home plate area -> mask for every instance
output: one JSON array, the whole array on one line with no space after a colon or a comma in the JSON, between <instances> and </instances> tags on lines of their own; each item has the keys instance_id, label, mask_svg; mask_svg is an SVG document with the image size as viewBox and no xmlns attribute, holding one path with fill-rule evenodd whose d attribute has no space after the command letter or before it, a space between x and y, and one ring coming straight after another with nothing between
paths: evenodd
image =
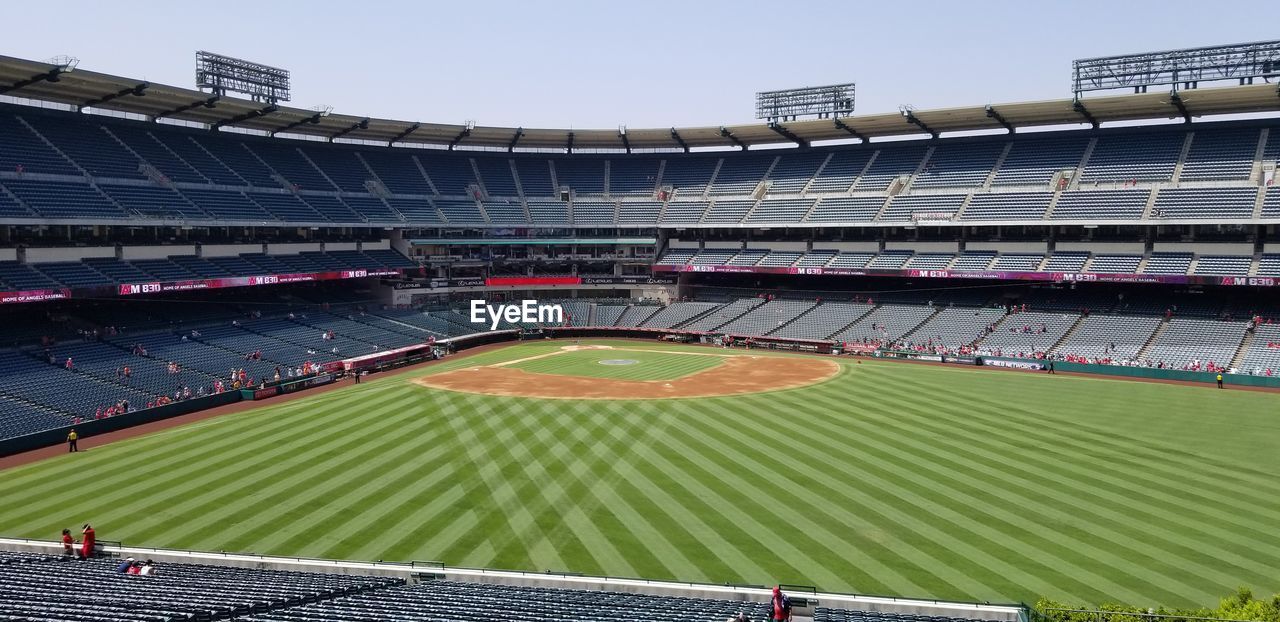
<instances>
[{"instance_id":1,"label":"home plate area","mask_svg":"<svg viewBox=\"0 0 1280 622\"><path fill-rule=\"evenodd\" d=\"M654 349L570 345L549 353L489 365L470 367L427 376L414 381L422 386L453 391L504 396L556 399L624 399L629 400L714 397L791 389L819 383L836 375L841 367L836 362L820 358L691 352ZM613 378L592 373L588 368L580 368L582 375L575 375L575 364L580 365L585 359L565 355L586 350L609 350L609 358L590 360L595 366L643 368L646 356L661 355L669 360L673 357L712 357L696 361L695 370L682 376L643 380ZM522 369L518 366L531 366L539 370ZM625 358L628 353L635 353L636 358Z\"/></svg>"}]
</instances>

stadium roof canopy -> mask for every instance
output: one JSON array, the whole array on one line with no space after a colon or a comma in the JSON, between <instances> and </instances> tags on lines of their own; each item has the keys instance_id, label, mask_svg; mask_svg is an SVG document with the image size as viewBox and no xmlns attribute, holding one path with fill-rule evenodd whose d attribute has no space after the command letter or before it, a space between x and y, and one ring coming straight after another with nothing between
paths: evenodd
<instances>
[{"instance_id":1,"label":"stadium roof canopy","mask_svg":"<svg viewBox=\"0 0 1280 622\"><path fill-rule=\"evenodd\" d=\"M1027 127L1195 117L1226 114L1280 111L1280 91L1274 83L1184 90L1179 96L1168 93L1125 94L1076 100L1068 99L914 111L795 121L772 126L760 123L714 127L627 129L624 137L619 130L488 127L376 119L343 114L322 114L312 110L229 97L217 98L206 92L83 70L58 73L59 65L0 56L0 94L72 105L230 127L322 137L469 147L536 149L644 149L725 148L859 138L872 138Z\"/></svg>"}]
</instances>

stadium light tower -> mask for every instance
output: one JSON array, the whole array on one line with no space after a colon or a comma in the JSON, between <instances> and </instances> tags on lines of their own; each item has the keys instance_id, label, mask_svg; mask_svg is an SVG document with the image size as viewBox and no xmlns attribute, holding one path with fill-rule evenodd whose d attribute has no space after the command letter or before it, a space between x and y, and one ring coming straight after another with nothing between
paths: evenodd
<instances>
[{"instance_id":1,"label":"stadium light tower","mask_svg":"<svg viewBox=\"0 0 1280 622\"><path fill-rule=\"evenodd\" d=\"M1175 92L1179 89L1196 89L1200 82L1234 80L1242 85L1253 84L1255 79L1269 80L1280 76L1280 40L1213 46L1073 60L1073 91L1077 100L1084 92L1131 88L1136 93L1145 93L1150 86L1167 85Z\"/></svg>"},{"instance_id":2,"label":"stadium light tower","mask_svg":"<svg viewBox=\"0 0 1280 622\"><path fill-rule=\"evenodd\" d=\"M850 115L854 108L855 83L759 92L756 95L756 118L772 121L782 121L793 120L802 115L811 115L820 118L831 118Z\"/></svg>"},{"instance_id":3,"label":"stadium light tower","mask_svg":"<svg viewBox=\"0 0 1280 622\"><path fill-rule=\"evenodd\" d=\"M251 99L272 104L290 100L290 71L254 62L199 50L196 54L196 84L199 89L209 89L214 95L225 96L227 92L235 92L249 95Z\"/></svg>"}]
</instances>

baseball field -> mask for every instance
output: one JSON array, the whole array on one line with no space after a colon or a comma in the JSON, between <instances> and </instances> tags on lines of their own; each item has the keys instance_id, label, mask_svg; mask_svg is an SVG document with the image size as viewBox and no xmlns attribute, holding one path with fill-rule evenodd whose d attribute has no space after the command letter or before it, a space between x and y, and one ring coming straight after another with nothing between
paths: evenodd
<instances>
[{"instance_id":1,"label":"baseball field","mask_svg":"<svg viewBox=\"0 0 1280 622\"><path fill-rule=\"evenodd\" d=\"M54 539L62 528L92 522L101 538L136 545L370 560L433 560L455 565L715 582L812 584L824 590L969 600L1032 601L1040 595L1083 604L1114 600L1143 605L1209 605L1241 584L1270 595L1280 588L1280 450L1280 413L1276 394L1039 373L773 354L629 341L553 341L490 349L402 373L105 445L81 441L86 451L0 471L0 535Z\"/></svg>"}]
</instances>

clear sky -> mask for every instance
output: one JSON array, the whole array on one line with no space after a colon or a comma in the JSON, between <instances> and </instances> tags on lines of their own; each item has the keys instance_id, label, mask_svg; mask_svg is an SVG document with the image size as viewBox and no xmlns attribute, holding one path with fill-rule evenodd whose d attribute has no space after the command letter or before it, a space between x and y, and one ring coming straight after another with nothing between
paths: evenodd
<instances>
[{"instance_id":1,"label":"clear sky","mask_svg":"<svg viewBox=\"0 0 1280 622\"><path fill-rule=\"evenodd\" d=\"M895 111L902 103L927 108L1070 97L1070 66L1075 58L1277 38L1273 5L1257 1L1017 0L880 2L652 0L625 2L471 0L467 2L222 0L216 2L61 0L54 2L5 2L0 54L42 60L64 54L80 58L81 68L189 87L194 85L194 51L203 49L287 68L293 75L293 105L306 108L327 103L340 113L406 120L505 126L598 128L714 125L752 121L755 91L852 81L857 83L857 114Z\"/></svg>"}]
</instances>

